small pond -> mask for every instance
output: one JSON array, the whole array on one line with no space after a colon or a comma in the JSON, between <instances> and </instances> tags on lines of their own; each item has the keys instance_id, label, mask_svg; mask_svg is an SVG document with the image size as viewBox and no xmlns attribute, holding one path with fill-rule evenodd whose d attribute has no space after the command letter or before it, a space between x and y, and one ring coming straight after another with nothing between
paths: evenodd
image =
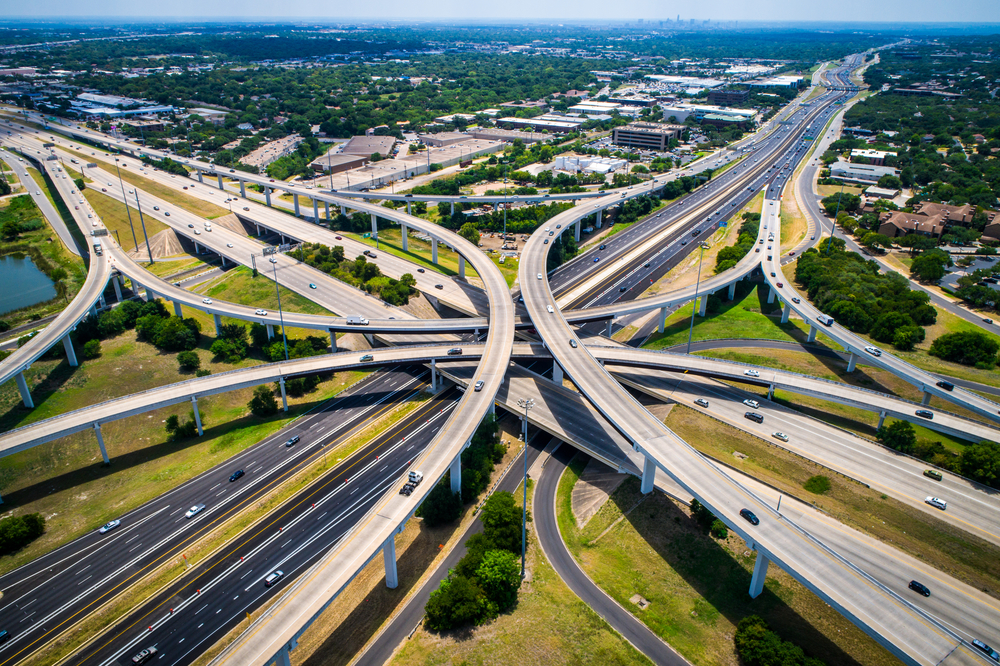
<instances>
[{"instance_id":1,"label":"small pond","mask_svg":"<svg viewBox=\"0 0 1000 666\"><path fill-rule=\"evenodd\" d=\"M52 299L58 294L53 281L34 264L31 258L25 255L17 254L13 255L0 256L0 315Z\"/></svg>"}]
</instances>

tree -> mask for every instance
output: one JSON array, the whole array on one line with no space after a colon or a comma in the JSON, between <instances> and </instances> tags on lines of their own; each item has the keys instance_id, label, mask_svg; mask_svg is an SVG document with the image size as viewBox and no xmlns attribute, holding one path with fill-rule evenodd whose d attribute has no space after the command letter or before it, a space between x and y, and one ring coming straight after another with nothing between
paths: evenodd
<instances>
[{"instance_id":1,"label":"tree","mask_svg":"<svg viewBox=\"0 0 1000 666\"><path fill-rule=\"evenodd\" d=\"M84 343L82 350L82 354L85 359L93 359L99 357L101 352L101 346L100 341L95 338Z\"/></svg>"},{"instance_id":2,"label":"tree","mask_svg":"<svg viewBox=\"0 0 1000 666\"><path fill-rule=\"evenodd\" d=\"M444 479L440 482L428 493L427 497L415 513L424 520L428 526L432 527L454 521L461 515L463 503L461 493L452 493L450 486L450 474L446 474Z\"/></svg>"},{"instance_id":3,"label":"tree","mask_svg":"<svg viewBox=\"0 0 1000 666\"><path fill-rule=\"evenodd\" d=\"M79 191L82 192L86 187L85 181L81 178L77 178L73 181Z\"/></svg>"},{"instance_id":4,"label":"tree","mask_svg":"<svg viewBox=\"0 0 1000 666\"><path fill-rule=\"evenodd\" d=\"M177 358L179 365L181 371L188 372L192 372L198 370L200 367L200 358L196 352L192 351L183 351L178 354Z\"/></svg>"},{"instance_id":5,"label":"tree","mask_svg":"<svg viewBox=\"0 0 1000 666\"><path fill-rule=\"evenodd\" d=\"M888 447L903 453L911 453L916 445L916 433L912 425L906 421L898 420L892 422L889 426L884 425L878 429L876 436L879 442Z\"/></svg>"},{"instance_id":6,"label":"tree","mask_svg":"<svg viewBox=\"0 0 1000 666\"><path fill-rule=\"evenodd\" d=\"M452 576L443 581L438 589L432 592L425 607L427 627L434 631L446 631L470 624L474 624L480 616L484 594L482 589L471 579L459 576Z\"/></svg>"},{"instance_id":7,"label":"tree","mask_svg":"<svg viewBox=\"0 0 1000 666\"><path fill-rule=\"evenodd\" d=\"M265 386L259 386L254 391L253 396L248 405L248 407L253 414L258 417L263 418L276 414L278 410L278 405L272 390Z\"/></svg>"},{"instance_id":8,"label":"tree","mask_svg":"<svg viewBox=\"0 0 1000 666\"><path fill-rule=\"evenodd\" d=\"M521 583L519 556L507 550L489 550L484 555L476 572L476 579L497 612L504 612L516 605L518 589Z\"/></svg>"},{"instance_id":9,"label":"tree","mask_svg":"<svg viewBox=\"0 0 1000 666\"><path fill-rule=\"evenodd\" d=\"M929 351L930 354L948 361L989 369L995 365L1000 344L992 337L980 331L964 331L942 335L934 340Z\"/></svg>"},{"instance_id":10,"label":"tree","mask_svg":"<svg viewBox=\"0 0 1000 666\"><path fill-rule=\"evenodd\" d=\"M982 483L996 487L1000 487L1000 444L986 440L982 440L976 444L969 446L961 454L961 470L964 475Z\"/></svg>"},{"instance_id":11,"label":"tree","mask_svg":"<svg viewBox=\"0 0 1000 666\"><path fill-rule=\"evenodd\" d=\"M14 516L0 520L0 555L6 555L19 550L44 533L45 519L38 513Z\"/></svg>"},{"instance_id":12,"label":"tree","mask_svg":"<svg viewBox=\"0 0 1000 666\"><path fill-rule=\"evenodd\" d=\"M494 547L520 553L522 545L521 529L522 525L522 509L516 505L513 494L509 492L495 492L483 505L480 515L480 519L484 526L483 533ZM527 515L527 520L531 522L531 515L530 510Z\"/></svg>"},{"instance_id":13,"label":"tree","mask_svg":"<svg viewBox=\"0 0 1000 666\"><path fill-rule=\"evenodd\" d=\"M461 228L458 233L461 236L470 242L477 246L480 241L480 234L476 226L470 222L466 222Z\"/></svg>"},{"instance_id":14,"label":"tree","mask_svg":"<svg viewBox=\"0 0 1000 666\"><path fill-rule=\"evenodd\" d=\"M0 228L0 235L7 240L11 240L17 237L21 231L21 224L15 220L7 220Z\"/></svg>"},{"instance_id":15,"label":"tree","mask_svg":"<svg viewBox=\"0 0 1000 666\"><path fill-rule=\"evenodd\" d=\"M946 252L936 249L923 252L913 259L911 266L911 276L926 282L937 282L945 275L945 268L950 262L950 257Z\"/></svg>"}]
</instances>

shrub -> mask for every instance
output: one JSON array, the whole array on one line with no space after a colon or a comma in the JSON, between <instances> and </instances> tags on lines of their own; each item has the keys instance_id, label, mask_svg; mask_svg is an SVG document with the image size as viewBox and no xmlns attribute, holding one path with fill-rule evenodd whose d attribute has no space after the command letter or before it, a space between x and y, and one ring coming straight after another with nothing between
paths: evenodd
<instances>
[{"instance_id":1,"label":"shrub","mask_svg":"<svg viewBox=\"0 0 1000 666\"><path fill-rule=\"evenodd\" d=\"M831 484L828 477L821 475L816 475L807 480L803 486L806 491L816 494L824 494L830 490Z\"/></svg>"},{"instance_id":2,"label":"shrub","mask_svg":"<svg viewBox=\"0 0 1000 666\"><path fill-rule=\"evenodd\" d=\"M211 374L211 371L207 369L200 369L196 371L196 377L202 377L207 376Z\"/></svg>"},{"instance_id":3,"label":"shrub","mask_svg":"<svg viewBox=\"0 0 1000 666\"><path fill-rule=\"evenodd\" d=\"M747 666L823 666L824 662L812 657L807 657L800 647L790 642L784 641L774 632L769 629L767 624L760 616L752 615L741 619L734 635L734 644L741 663Z\"/></svg>"},{"instance_id":4,"label":"shrub","mask_svg":"<svg viewBox=\"0 0 1000 666\"><path fill-rule=\"evenodd\" d=\"M277 413L278 409L278 405L272 390L266 386L259 386L254 391L253 396L248 405L248 407L253 414L258 417L263 418L271 416Z\"/></svg>"},{"instance_id":5,"label":"shrub","mask_svg":"<svg viewBox=\"0 0 1000 666\"><path fill-rule=\"evenodd\" d=\"M200 368L200 358L196 352L192 351L182 351L177 356L178 363L181 371L189 372L197 370Z\"/></svg>"},{"instance_id":6,"label":"shrub","mask_svg":"<svg viewBox=\"0 0 1000 666\"><path fill-rule=\"evenodd\" d=\"M0 555L6 555L17 551L30 543L44 533L45 519L38 513L19 515L0 520Z\"/></svg>"},{"instance_id":7,"label":"shrub","mask_svg":"<svg viewBox=\"0 0 1000 666\"><path fill-rule=\"evenodd\" d=\"M977 331L964 331L941 335L932 344L929 353L944 360L989 369L996 364L998 351L1000 351L1000 343L987 334Z\"/></svg>"},{"instance_id":8,"label":"shrub","mask_svg":"<svg viewBox=\"0 0 1000 666\"><path fill-rule=\"evenodd\" d=\"M717 539L726 539L728 535L728 528L721 520L716 519L711 523L710 530L710 534Z\"/></svg>"},{"instance_id":9,"label":"shrub","mask_svg":"<svg viewBox=\"0 0 1000 666\"><path fill-rule=\"evenodd\" d=\"M507 611L516 604L518 591L521 581L519 559L515 554L509 551L496 549L487 551L476 571L476 577L480 586L490 601L490 609L489 614L494 617L496 613Z\"/></svg>"},{"instance_id":10,"label":"shrub","mask_svg":"<svg viewBox=\"0 0 1000 666\"><path fill-rule=\"evenodd\" d=\"M909 454L913 451L916 444L916 433L913 427L909 422L900 420L892 422L889 426L884 425L877 430L876 436L879 442L888 447L901 452Z\"/></svg>"},{"instance_id":11,"label":"shrub","mask_svg":"<svg viewBox=\"0 0 1000 666\"><path fill-rule=\"evenodd\" d=\"M442 581L439 588L431 593L425 608L427 627L434 631L445 631L475 623L481 613L481 600L484 595L482 589L471 579L460 576L452 576Z\"/></svg>"},{"instance_id":12,"label":"shrub","mask_svg":"<svg viewBox=\"0 0 1000 666\"><path fill-rule=\"evenodd\" d=\"M94 339L86 342L82 348L82 356L86 359L94 359L100 356L101 350L101 345L100 340Z\"/></svg>"},{"instance_id":13,"label":"shrub","mask_svg":"<svg viewBox=\"0 0 1000 666\"><path fill-rule=\"evenodd\" d=\"M430 492L417 510L415 515L422 517L428 526L431 527L455 521L461 514L463 505L460 493L452 493L450 486L450 474L446 474L444 478Z\"/></svg>"},{"instance_id":14,"label":"shrub","mask_svg":"<svg viewBox=\"0 0 1000 666\"><path fill-rule=\"evenodd\" d=\"M483 533L493 547L520 553L522 546L522 508L516 505L512 492L496 492L483 504L480 514L480 520L483 524ZM527 521L531 522L531 512L527 511Z\"/></svg>"}]
</instances>

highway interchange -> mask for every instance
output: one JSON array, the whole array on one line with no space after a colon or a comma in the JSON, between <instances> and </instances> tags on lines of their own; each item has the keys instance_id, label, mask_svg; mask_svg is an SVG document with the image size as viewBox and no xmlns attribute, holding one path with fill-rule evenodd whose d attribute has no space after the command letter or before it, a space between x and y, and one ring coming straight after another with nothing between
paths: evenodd
<instances>
[{"instance_id":1,"label":"highway interchange","mask_svg":"<svg viewBox=\"0 0 1000 666\"><path fill-rule=\"evenodd\" d=\"M597 293L592 286L576 287L581 291L579 296L574 297L573 303L584 303L588 305L603 305L618 301L620 293L628 295L629 287L641 284L656 270L667 271L662 267L672 259L676 262L675 254L683 254L681 240L691 238L690 231L693 225L703 225L702 232L707 232L707 219L704 223L700 220L708 211L713 213L713 224L718 223L720 217L731 211L725 208L729 201L728 197L734 194L741 195L740 201L744 201L755 195L748 188L752 187L756 190L769 180L765 201L769 207L776 202L780 207L780 192L783 181L793 171L795 162L805 154L804 147L798 139L791 135L791 130L778 129L772 140L776 143L780 140L783 149L788 153L781 153L777 156L766 156L764 164L754 168L748 157L744 158L746 166L729 169L724 175L713 180L714 190L709 191L707 187L698 189L693 197L683 200L686 204L667 207L666 211L656 216L657 222L653 231L653 225L633 225L632 229L617 235L608 242L608 258L617 258L616 253L628 253L628 259L620 262L643 268L645 263L657 264L655 267L651 265L648 272L634 271L621 273L621 269L614 266L609 269L605 268L611 263L603 256L601 262L585 261L591 257L586 254L563 271L557 272L553 277L552 291L544 278L546 246L541 242L544 231L538 230L525 249L521 265L521 286L526 306L537 331L562 368L573 380L592 404L629 442L626 446L625 456L630 443L637 451L649 453L652 458L662 459L667 458L670 446L683 443L673 442L661 423L648 420L644 421L628 423L630 417L623 418L622 414L626 413L643 415L646 411L639 407L637 412L633 399L622 389L613 387L619 386L600 366L586 350L586 346L582 344L575 350L579 353L569 353L570 348L566 341L575 338L575 334L567 321L562 316L547 313L542 309L545 304L550 303L554 305L552 293L557 283L565 285L567 293L571 293L568 288L585 279L591 279L592 271L584 270L597 262L604 271L598 273L600 283L608 284L608 270L619 272L615 276L614 292L606 288ZM283 598L279 612L273 613L267 618L271 627L278 626L283 633L282 640L255 641L254 636L260 636L260 632L250 632L249 636L237 643L235 647L223 654L223 660L229 663L262 663L274 655L274 651L268 652L272 647L279 649L287 637L292 640L301 623L297 626L286 617L292 614L291 609L308 593L300 583L307 577L304 576L295 586L292 593ZM676 451L669 451L671 464L665 466L665 471L673 477L675 481L683 485L701 483L713 493L731 493L732 483L716 477L715 473L710 471L706 481L696 456L676 457ZM954 640L954 636L934 624L934 630L926 632L926 636L904 636L898 641L902 647L898 648L905 660L911 663L921 663L937 654L941 644ZM506 358L510 353L509 346L505 353L494 348L502 342L503 338L494 334L491 327L485 356L488 360L486 372L478 371L473 368L472 378L485 377L490 380L490 384L482 393L487 396L492 396L498 393L505 373L498 371L499 367L506 366ZM761 548L765 548L775 542L779 542L778 546L769 551L772 560L785 562L784 568L803 570L815 565L815 561L805 564L796 564L794 557L805 557L801 551L801 545L790 545L787 539L781 543L782 533L780 528L770 529L762 539ZM508 334L506 340L513 339L513 310L509 296L502 296L500 292L506 292L506 287L487 284L488 300L490 308L490 324L498 322L506 324L500 328ZM168 643L172 640L177 640L180 634L171 639L169 631L176 632L179 628L186 627L184 634L185 640L193 640L191 631L190 624L193 620L179 618L172 629L171 620L163 620L163 639ZM316 567L333 567L341 578L348 577L350 572L339 566L337 554L344 549L341 543L321 559ZM734 509L729 504L706 501L735 529L744 528L733 516ZM889 593L865 580L854 580L845 585L843 589L848 589L851 583L855 584L854 589L864 589L868 591L857 594L877 596ZM925 627L928 618L918 614L913 614L909 607L893 599L890 604L896 603L898 611L903 614L911 613L912 625L905 625L921 628ZM373 488L391 485L394 478L402 471L403 467L391 472L387 467L388 476L380 478L376 476L366 482ZM589 214L589 208L592 204L587 202L564 214L566 220L579 219ZM763 517L769 515L770 507L752 496L741 504L755 506L757 514ZM322 595L334 593L343 586L338 583L332 585L320 595L309 598L310 608L322 603ZM204 641L222 631L224 623L206 623ZM105 660L94 663L106 663L127 654L129 646L105 653ZM654 233L662 234L656 239L655 248L641 249L643 238L634 238L640 234L647 237ZM771 230L780 231L780 225L776 223L776 206L770 212L766 206L764 220L771 220ZM219 608L219 614L224 616L245 607L234 598L232 606L227 603L226 610ZM902 635L900 626L882 626L880 635ZM440 473L430 478L436 478L449 467L450 458L445 457L436 461ZM772 267L778 275L780 270L780 252L775 251L779 258L765 264L765 270ZM317 545L306 560L310 562L321 555L324 549ZM489 277L489 267L481 261L477 269L480 275ZM783 167L762 169L766 163L783 164L785 159L790 163L787 169ZM330 304L329 310L343 312L343 304L334 300ZM464 248L470 262L475 262L475 256L479 253L474 249ZM622 198L629 198L638 194L640 189L637 185L632 192L622 192ZM824 122L834 110L826 109L825 115L810 122ZM762 142L756 149L766 154L766 149L775 147ZM835 577L837 565L836 561L832 567L827 563L826 567ZM672 252L664 252L661 246L665 238ZM332 527L330 534L340 535L345 533L346 527L342 531ZM856 597L840 602L855 604L861 602ZM463 393L464 399L474 396L477 392L468 391ZM391 524L397 519L386 521L386 528L391 530L396 528ZM869 625L877 624L881 619L870 616ZM550 221L549 226L559 224L561 216ZM294 268L294 262L289 262L287 267L289 275ZM10 648L5 648L0 655L9 659L7 652ZM406 516L406 509L400 514L398 508L394 516ZM298 538L302 540L309 540L304 531ZM397 500L395 504L399 504L399 500L390 493L388 500ZM358 532L353 532L345 541L351 542L351 536L357 537ZM569 229L574 222L570 221L565 224L565 229ZM305 285L294 284L292 288L306 288ZM819 102L815 99L811 105L820 108ZM607 402L609 395L619 402ZM460 435L457 441L460 448L463 440ZM378 498L373 494L370 499L374 503ZM747 534L748 541L753 541L755 537ZM359 303L358 310L369 305ZM780 556L783 551L787 555L783 561ZM300 568L306 565L304 561L296 565ZM797 109L795 114L804 113L803 109ZM780 239L776 239L775 244L780 248ZM626 287L625 293L618 290L622 286ZM573 271L577 271L576 281L573 278ZM450 424L455 419L451 417L446 421ZM729 209L738 209L738 207L729 205ZM327 548L334 542L325 542ZM720 198L726 201L722 204L718 203ZM762 220L762 233L766 223ZM182 214L178 212L174 215L181 218ZM378 542L370 539L365 543ZM423 460L429 459L425 452ZM658 302L656 307L665 307ZM219 234L218 238L223 238L225 234ZM974 628L962 629L970 632ZM177 650L171 650L171 654L176 654ZM369 545L366 552L372 552ZM484 413L485 405L480 404ZM786 139L781 134L789 134ZM766 526L766 518L761 525ZM805 546L805 551L809 552L809 547ZM216 235L213 230L213 242ZM178 660L170 663L182 663ZM413 223L414 228L420 223ZM682 445L681 454L685 453ZM254 250L248 245L246 249ZM320 571L316 568L310 572ZM561 308L554 311L558 314ZM637 251L634 246L641 247ZM965 654L961 650L957 654ZM695 200L694 196L702 197ZM661 301L666 304L666 298ZM5 588L5 598L8 593ZM791 553L791 560L787 559ZM233 617L241 614L237 612ZM955 656L948 658L954 660Z\"/></svg>"}]
</instances>

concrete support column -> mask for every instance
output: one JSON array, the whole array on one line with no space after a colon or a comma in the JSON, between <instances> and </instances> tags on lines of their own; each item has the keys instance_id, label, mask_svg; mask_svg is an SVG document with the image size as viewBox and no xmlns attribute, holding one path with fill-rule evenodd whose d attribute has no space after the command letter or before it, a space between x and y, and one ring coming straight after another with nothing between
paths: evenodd
<instances>
[{"instance_id":1,"label":"concrete support column","mask_svg":"<svg viewBox=\"0 0 1000 666\"><path fill-rule=\"evenodd\" d=\"M226 262L227 260L225 256L224 255L220 255L221 263L221 265L224 269L226 266Z\"/></svg>"},{"instance_id":2,"label":"concrete support column","mask_svg":"<svg viewBox=\"0 0 1000 666\"><path fill-rule=\"evenodd\" d=\"M340 206L340 211L341 215L345 215L346 217L347 212L346 207L343 205Z\"/></svg>"},{"instance_id":3,"label":"concrete support column","mask_svg":"<svg viewBox=\"0 0 1000 666\"><path fill-rule=\"evenodd\" d=\"M270 340L274 338L274 328L272 324L266 324L266 328L269 341Z\"/></svg>"},{"instance_id":4,"label":"concrete support column","mask_svg":"<svg viewBox=\"0 0 1000 666\"><path fill-rule=\"evenodd\" d=\"M98 298L99 309L103 310L107 308L107 304L105 299L103 293L101 293Z\"/></svg>"},{"instance_id":5,"label":"concrete support column","mask_svg":"<svg viewBox=\"0 0 1000 666\"><path fill-rule=\"evenodd\" d=\"M91 306L89 311L89 315L96 318L98 316L98 312L96 303Z\"/></svg>"},{"instance_id":6,"label":"concrete support column","mask_svg":"<svg viewBox=\"0 0 1000 666\"><path fill-rule=\"evenodd\" d=\"M329 333L331 342L331 353L336 353L339 351L338 349L336 332L331 330Z\"/></svg>"},{"instance_id":7,"label":"concrete support column","mask_svg":"<svg viewBox=\"0 0 1000 666\"><path fill-rule=\"evenodd\" d=\"M437 393L437 378L436 363L436 359L432 359L431 364L431 389L432 393Z\"/></svg>"},{"instance_id":8,"label":"concrete support column","mask_svg":"<svg viewBox=\"0 0 1000 666\"><path fill-rule=\"evenodd\" d=\"M219 314L213 314L214 323L217 337L221 335L221 329L222 325L221 318Z\"/></svg>"},{"instance_id":9,"label":"concrete support column","mask_svg":"<svg viewBox=\"0 0 1000 666\"><path fill-rule=\"evenodd\" d=\"M180 318L183 318L182 309L181 303L178 301L174 301L173 303L175 315Z\"/></svg>"},{"instance_id":10,"label":"concrete support column","mask_svg":"<svg viewBox=\"0 0 1000 666\"><path fill-rule=\"evenodd\" d=\"M749 593L751 598L755 598L762 593L769 562L768 558L762 553L758 551L758 554L755 563Z\"/></svg>"},{"instance_id":11,"label":"concrete support column","mask_svg":"<svg viewBox=\"0 0 1000 666\"><path fill-rule=\"evenodd\" d=\"M614 319L612 318L608 320L606 330L606 336L610 338L612 336L613 328L613 323Z\"/></svg>"},{"instance_id":12,"label":"concrete support column","mask_svg":"<svg viewBox=\"0 0 1000 666\"><path fill-rule=\"evenodd\" d=\"M810 330L807 338L807 342L815 342L818 330L815 326L810 325Z\"/></svg>"},{"instance_id":13,"label":"concrete support column","mask_svg":"<svg viewBox=\"0 0 1000 666\"><path fill-rule=\"evenodd\" d=\"M196 254L200 255L202 252L200 244L197 241L194 243L196 251Z\"/></svg>"},{"instance_id":14,"label":"concrete support column","mask_svg":"<svg viewBox=\"0 0 1000 666\"><path fill-rule=\"evenodd\" d=\"M657 333L663 333L665 329L665 321L667 317L668 312L668 308L665 306L660 309L658 318L657 329Z\"/></svg>"},{"instance_id":15,"label":"concrete support column","mask_svg":"<svg viewBox=\"0 0 1000 666\"><path fill-rule=\"evenodd\" d=\"M600 229L602 226L602 217L603 209L599 210L598 210L597 214L596 223L595 225L596 229Z\"/></svg>"},{"instance_id":16,"label":"concrete support column","mask_svg":"<svg viewBox=\"0 0 1000 666\"><path fill-rule=\"evenodd\" d=\"M123 301L120 279L117 276L112 279L112 282L116 296L116 299L119 303Z\"/></svg>"},{"instance_id":17,"label":"concrete support column","mask_svg":"<svg viewBox=\"0 0 1000 666\"><path fill-rule=\"evenodd\" d=\"M886 413L883 409L880 413L879 418L877 429L881 429L883 427L886 416Z\"/></svg>"},{"instance_id":18,"label":"concrete support column","mask_svg":"<svg viewBox=\"0 0 1000 666\"><path fill-rule=\"evenodd\" d=\"M200 417L200 412L198 406L197 399L196 395L191 397L192 406L195 422L197 427L198 435L203 437L203 429Z\"/></svg>"},{"instance_id":19,"label":"concrete support column","mask_svg":"<svg viewBox=\"0 0 1000 666\"><path fill-rule=\"evenodd\" d=\"M386 586L391 589L398 587L398 575L396 563L395 540L395 533L387 538L382 547L385 568Z\"/></svg>"},{"instance_id":20,"label":"concrete support column","mask_svg":"<svg viewBox=\"0 0 1000 666\"><path fill-rule=\"evenodd\" d=\"M313 217L314 223L319 223L319 211L318 204L319 202L315 199L313 199Z\"/></svg>"},{"instance_id":21,"label":"concrete support column","mask_svg":"<svg viewBox=\"0 0 1000 666\"><path fill-rule=\"evenodd\" d=\"M144 287L134 279L130 278L131 280L133 294L141 299L143 298L142 294ZM146 296L147 300L149 295L147 292Z\"/></svg>"},{"instance_id":22,"label":"concrete support column","mask_svg":"<svg viewBox=\"0 0 1000 666\"><path fill-rule=\"evenodd\" d=\"M30 409L34 409L34 405L23 371L16 374L16 380L24 406Z\"/></svg>"},{"instance_id":23,"label":"concrete support column","mask_svg":"<svg viewBox=\"0 0 1000 666\"><path fill-rule=\"evenodd\" d=\"M552 365L552 381L562 386L564 376L563 370L557 361L553 360Z\"/></svg>"},{"instance_id":24,"label":"concrete support column","mask_svg":"<svg viewBox=\"0 0 1000 666\"><path fill-rule=\"evenodd\" d=\"M374 335L370 333L365 333L364 336L369 345L369 346L374 347L375 343L374 339Z\"/></svg>"},{"instance_id":25,"label":"concrete support column","mask_svg":"<svg viewBox=\"0 0 1000 666\"><path fill-rule=\"evenodd\" d=\"M461 493L461 454L458 454L453 461L450 468L450 481L452 493Z\"/></svg>"},{"instance_id":26,"label":"concrete support column","mask_svg":"<svg viewBox=\"0 0 1000 666\"><path fill-rule=\"evenodd\" d=\"M574 236L576 241L579 242L581 233L582 221L578 220L574 227Z\"/></svg>"},{"instance_id":27,"label":"concrete support column","mask_svg":"<svg viewBox=\"0 0 1000 666\"><path fill-rule=\"evenodd\" d=\"M785 303L782 314L781 323L788 323L791 311L790 303Z\"/></svg>"},{"instance_id":28,"label":"concrete support column","mask_svg":"<svg viewBox=\"0 0 1000 666\"><path fill-rule=\"evenodd\" d=\"M259 236L261 235L260 227L259 225L255 223L256 236L260 237Z\"/></svg>"},{"instance_id":29,"label":"concrete support column","mask_svg":"<svg viewBox=\"0 0 1000 666\"><path fill-rule=\"evenodd\" d=\"M774 385L772 382L769 386L767 397L768 400L773 401L774 395Z\"/></svg>"},{"instance_id":30,"label":"concrete support column","mask_svg":"<svg viewBox=\"0 0 1000 666\"><path fill-rule=\"evenodd\" d=\"M217 174L218 186L220 190L224 190L223 179L221 174Z\"/></svg>"},{"instance_id":31,"label":"concrete support column","mask_svg":"<svg viewBox=\"0 0 1000 666\"><path fill-rule=\"evenodd\" d=\"M285 381L284 377L280 377L279 380L280 389L282 400L283 407L283 411L287 412L288 410L287 398L285 386Z\"/></svg>"},{"instance_id":32,"label":"concrete support column","mask_svg":"<svg viewBox=\"0 0 1000 666\"><path fill-rule=\"evenodd\" d=\"M408 250L408 227L404 224L400 225L401 232L402 248L404 252Z\"/></svg>"},{"instance_id":33,"label":"concrete support column","mask_svg":"<svg viewBox=\"0 0 1000 666\"><path fill-rule=\"evenodd\" d=\"M466 262L463 256L459 256L459 279L465 279L466 275L465 274L465 266Z\"/></svg>"},{"instance_id":34,"label":"concrete support column","mask_svg":"<svg viewBox=\"0 0 1000 666\"><path fill-rule=\"evenodd\" d=\"M854 372L855 370L858 357L855 353L851 353L849 358L847 372L850 373Z\"/></svg>"},{"instance_id":35,"label":"concrete support column","mask_svg":"<svg viewBox=\"0 0 1000 666\"><path fill-rule=\"evenodd\" d=\"M932 396L932 394L931 393L924 391L921 403L923 405L928 405Z\"/></svg>"},{"instance_id":36,"label":"concrete support column","mask_svg":"<svg viewBox=\"0 0 1000 666\"><path fill-rule=\"evenodd\" d=\"M728 293L727 300L731 301L735 298L736 284L735 282L730 284L728 288Z\"/></svg>"},{"instance_id":37,"label":"concrete support column","mask_svg":"<svg viewBox=\"0 0 1000 666\"><path fill-rule=\"evenodd\" d=\"M377 217L373 212L371 215L371 229L372 227L371 233L373 238L377 238L378 231L377 226Z\"/></svg>"},{"instance_id":38,"label":"concrete support column","mask_svg":"<svg viewBox=\"0 0 1000 666\"><path fill-rule=\"evenodd\" d=\"M100 424L95 422L93 426L95 434L102 456L105 465L109 465L110 461L106 449L101 430Z\"/></svg>"},{"instance_id":39,"label":"concrete support column","mask_svg":"<svg viewBox=\"0 0 1000 666\"><path fill-rule=\"evenodd\" d=\"M432 248L432 263L437 264L438 262L438 244L437 239L432 238L431 242Z\"/></svg>"},{"instance_id":40,"label":"concrete support column","mask_svg":"<svg viewBox=\"0 0 1000 666\"><path fill-rule=\"evenodd\" d=\"M644 456L643 469L641 483L641 491L644 495L650 493L654 487L655 472L656 468L652 458L648 456Z\"/></svg>"},{"instance_id":41,"label":"concrete support column","mask_svg":"<svg viewBox=\"0 0 1000 666\"><path fill-rule=\"evenodd\" d=\"M290 660L289 653L287 646L283 646L278 652L275 656L275 666L291 666Z\"/></svg>"},{"instance_id":42,"label":"concrete support column","mask_svg":"<svg viewBox=\"0 0 1000 666\"><path fill-rule=\"evenodd\" d=\"M325 210L325 216L328 221L331 220L330 210L330 206L329 202L324 202Z\"/></svg>"},{"instance_id":43,"label":"concrete support column","mask_svg":"<svg viewBox=\"0 0 1000 666\"><path fill-rule=\"evenodd\" d=\"M495 400L490 402L488 411L487 413L495 416L496 411L496 407ZM2 503L2 500L0 500L0 503Z\"/></svg>"},{"instance_id":44,"label":"concrete support column","mask_svg":"<svg viewBox=\"0 0 1000 666\"><path fill-rule=\"evenodd\" d=\"M408 215L412 215L411 206L411 202L407 200L406 205L407 209L407 213Z\"/></svg>"},{"instance_id":45,"label":"concrete support column","mask_svg":"<svg viewBox=\"0 0 1000 666\"><path fill-rule=\"evenodd\" d=\"M454 216L455 210L455 205L453 201L452 201L450 205L450 215L453 216Z\"/></svg>"},{"instance_id":46,"label":"concrete support column","mask_svg":"<svg viewBox=\"0 0 1000 666\"><path fill-rule=\"evenodd\" d=\"M200 183L203 183L203 172L199 170L197 171L198 177L198 179Z\"/></svg>"},{"instance_id":47,"label":"concrete support column","mask_svg":"<svg viewBox=\"0 0 1000 666\"><path fill-rule=\"evenodd\" d=\"M246 199L245 185L245 181L241 180L239 181L240 187L241 197Z\"/></svg>"},{"instance_id":48,"label":"concrete support column","mask_svg":"<svg viewBox=\"0 0 1000 666\"><path fill-rule=\"evenodd\" d=\"M705 317L707 313L708 294L704 294L700 297L699 304L698 316Z\"/></svg>"},{"instance_id":49,"label":"concrete support column","mask_svg":"<svg viewBox=\"0 0 1000 666\"><path fill-rule=\"evenodd\" d=\"M265 185L264 190L266 204L269 208L272 204L271 203L271 189Z\"/></svg>"},{"instance_id":50,"label":"concrete support column","mask_svg":"<svg viewBox=\"0 0 1000 666\"><path fill-rule=\"evenodd\" d=\"M769 291L767 301L768 305L773 303L776 296L776 292L773 287L769 287Z\"/></svg>"},{"instance_id":51,"label":"concrete support column","mask_svg":"<svg viewBox=\"0 0 1000 666\"><path fill-rule=\"evenodd\" d=\"M293 196L294 214L296 217L300 217L300 208L299 195L293 192Z\"/></svg>"},{"instance_id":52,"label":"concrete support column","mask_svg":"<svg viewBox=\"0 0 1000 666\"><path fill-rule=\"evenodd\" d=\"M69 332L67 334L63 336L62 340L67 357L68 362L71 367L78 367L78 362Z\"/></svg>"}]
</instances>

